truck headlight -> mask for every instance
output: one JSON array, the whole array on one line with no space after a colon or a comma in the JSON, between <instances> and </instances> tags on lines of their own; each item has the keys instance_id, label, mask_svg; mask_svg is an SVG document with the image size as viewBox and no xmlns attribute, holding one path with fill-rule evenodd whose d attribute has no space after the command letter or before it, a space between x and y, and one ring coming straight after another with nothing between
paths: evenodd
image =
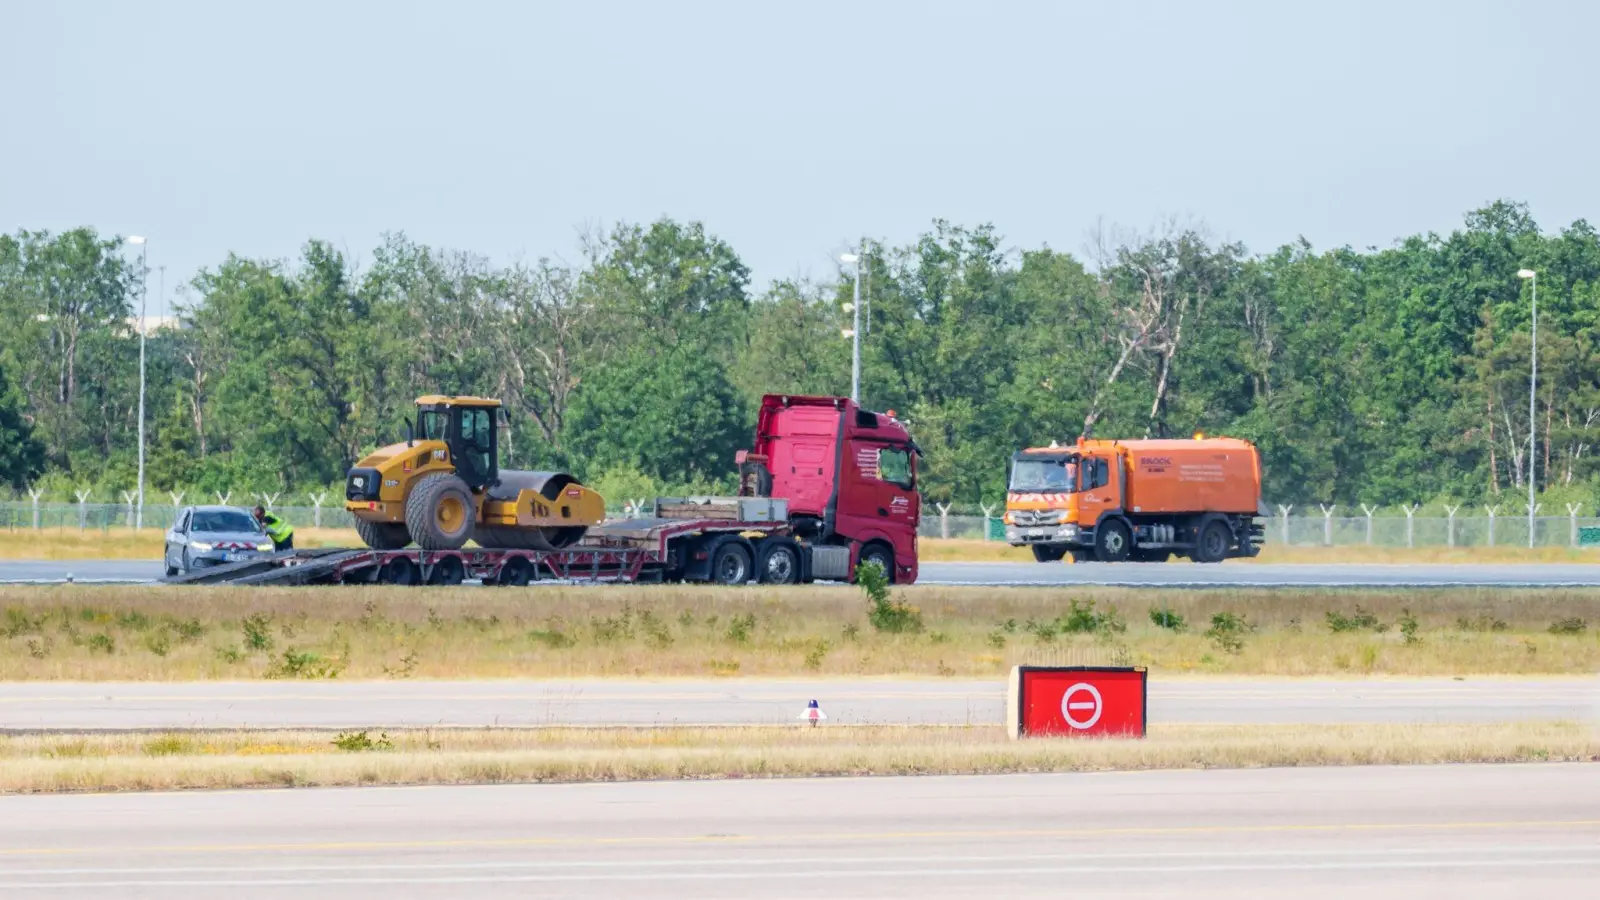
<instances>
[{"instance_id":1,"label":"truck headlight","mask_svg":"<svg viewBox=\"0 0 1600 900\"><path fill-rule=\"evenodd\" d=\"M190 549L199 552L211 552L214 548L214 544L195 541L189 544Z\"/></svg>"},{"instance_id":2,"label":"truck headlight","mask_svg":"<svg viewBox=\"0 0 1600 900\"><path fill-rule=\"evenodd\" d=\"M1078 537L1079 532L1079 527L1075 524L1067 524L1059 527L1056 532L1056 536L1060 538L1070 539Z\"/></svg>"}]
</instances>

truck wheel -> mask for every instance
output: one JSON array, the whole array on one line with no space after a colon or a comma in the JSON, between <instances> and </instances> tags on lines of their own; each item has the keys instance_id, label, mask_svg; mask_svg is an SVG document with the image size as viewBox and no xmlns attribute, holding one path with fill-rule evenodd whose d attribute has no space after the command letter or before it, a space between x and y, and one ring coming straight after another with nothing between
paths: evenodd
<instances>
[{"instance_id":1,"label":"truck wheel","mask_svg":"<svg viewBox=\"0 0 1600 900\"><path fill-rule=\"evenodd\" d=\"M880 544L873 544L863 549L858 559L858 565L873 561L879 562L890 584L895 583L895 573L893 551Z\"/></svg>"},{"instance_id":2,"label":"truck wheel","mask_svg":"<svg viewBox=\"0 0 1600 900\"><path fill-rule=\"evenodd\" d=\"M463 546L472 534L476 512L474 499L465 482L455 475L439 473L424 477L415 487L406 503L406 525L413 540L422 548L428 550L455 550Z\"/></svg>"},{"instance_id":3,"label":"truck wheel","mask_svg":"<svg viewBox=\"0 0 1600 900\"><path fill-rule=\"evenodd\" d=\"M1095 555L1097 559L1103 562L1120 562L1127 559L1130 549L1130 538L1128 528L1121 520L1110 519L1101 523L1096 530Z\"/></svg>"},{"instance_id":4,"label":"truck wheel","mask_svg":"<svg viewBox=\"0 0 1600 900\"><path fill-rule=\"evenodd\" d=\"M1066 547L1041 544L1033 544L1030 549L1036 561L1041 563L1058 562L1063 559L1067 551Z\"/></svg>"},{"instance_id":5,"label":"truck wheel","mask_svg":"<svg viewBox=\"0 0 1600 900\"><path fill-rule=\"evenodd\" d=\"M721 545L716 551L712 559L711 579L713 583L724 585L744 585L750 580L751 562L749 555L741 544L730 541Z\"/></svg>"},{"instance_id":6,"label":"truck wheel","mask_svg":"<svg viewBox=\"0 0 1600 900\"><path fill-rule=\"evenodd\" d=\"M1231 541L1231 531L1225 523L1219 520L1212 520L1202 528L1192 558L1198 563L1217 563L1225 560Z\"/></svg>"},{"instance_id":7,"label":"truck wheel","mask_svg":"<svg viewBox=\"0 0 1600 900\"><path fill-rule=\"evenodd\" d=\"M758 566L758 580L763 584L788 585L797 583L800 575L800 560L798 548L794 543L786 540L768 541L762 549Z\"/></svg>"},{"instance_id":8,"label":"truck wheel","mask_svg":"<svg viewBox=\"0 0 1600 900\"><path fill-rule=\"evenodd\" d=\"M398 550L408 545L411 539L405 523L375 523L356 518L355 529L365 545L374 550Z\"/></svg>"}]
</instances>

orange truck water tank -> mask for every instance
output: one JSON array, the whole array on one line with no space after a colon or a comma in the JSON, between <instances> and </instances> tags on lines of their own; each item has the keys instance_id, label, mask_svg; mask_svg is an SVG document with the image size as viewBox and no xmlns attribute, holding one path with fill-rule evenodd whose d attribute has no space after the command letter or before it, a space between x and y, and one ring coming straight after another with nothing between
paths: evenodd
<instances>
[{"instance_id":1,"label":"orange truck water tank","mask_svg":"<svg viewBox=\"0 0 1600 900\"><path fill-rule=\"evenodd\" d=\"M1227 437L1185 440L1134 440L1109 442L1123 458L1127 480L1123 508L1133 515L1208 511L1256 515L1260 498L1260 469L1258 453L1251 443ZM1103 442L1087 442L1090 446Z\"/></svg>"}]
</instances>

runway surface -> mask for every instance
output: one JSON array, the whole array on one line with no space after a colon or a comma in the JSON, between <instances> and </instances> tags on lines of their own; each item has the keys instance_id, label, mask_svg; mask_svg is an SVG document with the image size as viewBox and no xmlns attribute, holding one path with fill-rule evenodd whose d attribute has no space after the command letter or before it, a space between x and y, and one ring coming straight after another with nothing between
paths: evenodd
<instances>
[{"instance_id":1,"label":"runway surface","mask_svg":"<svg viewBox=\"0 0 1600 900\"><path fill-rule=\"evenodd\" d=\"M0 797L0 894L64 897L523 897L762 898L1175 897L1212 899L1589 897L1600 880L1600 765L1547 765L1201 771L998 776L691 782Z\"/></svg>"},{"instance_id":2,"label":"runway surface","mask_svg":"<svg viewBox=\"0 0 1600 900\"><path fill-rule=\"evenodd\" d=\"M833 724L1002 724L1004 691L1003 681L823 680L792 680L368 682L92 683L17 682L0 684L0 730L131 730L176 728L373 727L701 724L792 724L809 699L817 699ZM1600 679L1483 679L1393 680L1275 680L1255 679L1151 681L1148 713L1154 722L1223 723L1422 723L1539 720L1600 721Z\"/></svg>"},{"instance_id":3,"label":"runway surface","mask_svg":"<svg viewBox=\"0 0 1600 900\"><path fill-rule=\"evenodd\" d=\"M1208 566L1184 562L1164 564L1105 564L969 563L931 562L921 565L919 585L1076 585L1182 587L1457 587L1480 586L1511 587L1600 587L1600 565L1577 564L1391 565L1361 564L1334 565L1314 564L1226 563ZM159 562L134 560L11 561L0 561L0 582L54 582L69 579L89 583L101 581L156 581L162 574Z\"/></svg>"}]
</instances>

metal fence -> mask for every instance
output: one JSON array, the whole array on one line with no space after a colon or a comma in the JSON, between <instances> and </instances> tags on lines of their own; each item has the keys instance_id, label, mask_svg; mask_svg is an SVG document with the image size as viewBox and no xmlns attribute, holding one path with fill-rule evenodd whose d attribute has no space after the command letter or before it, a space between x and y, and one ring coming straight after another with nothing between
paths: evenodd
<instances>
[{"instance_id":1,"label":"metal fence","mask_svg":"<svg viewBox=\"0 0 1600 900\"><path fill-rule=\"evenodd\" d=\"M1528 522L1526 516L1343 517L1319 516L1274 517L1263 520L1266 544L1305 546L1457 547L1528 546ZM104 531L134 527L135 507L125 503L60 503L0 502L0 530ZM920 537L979 540L1004 540L998 516L961 515L933 510L924 516L918 531ZM1600 531L1600 518L1569 515L1535 518L1535 546L1581 546L1584 530ZM273 510L296 527L353 528L353 518L339 503L320 506L273 506ZM142 521L145 530L163 531L173 523L179 506L146 504ZM607 510L609 516L620 518L641 514L632 506Z\"/></svg>"}]
</instances>

